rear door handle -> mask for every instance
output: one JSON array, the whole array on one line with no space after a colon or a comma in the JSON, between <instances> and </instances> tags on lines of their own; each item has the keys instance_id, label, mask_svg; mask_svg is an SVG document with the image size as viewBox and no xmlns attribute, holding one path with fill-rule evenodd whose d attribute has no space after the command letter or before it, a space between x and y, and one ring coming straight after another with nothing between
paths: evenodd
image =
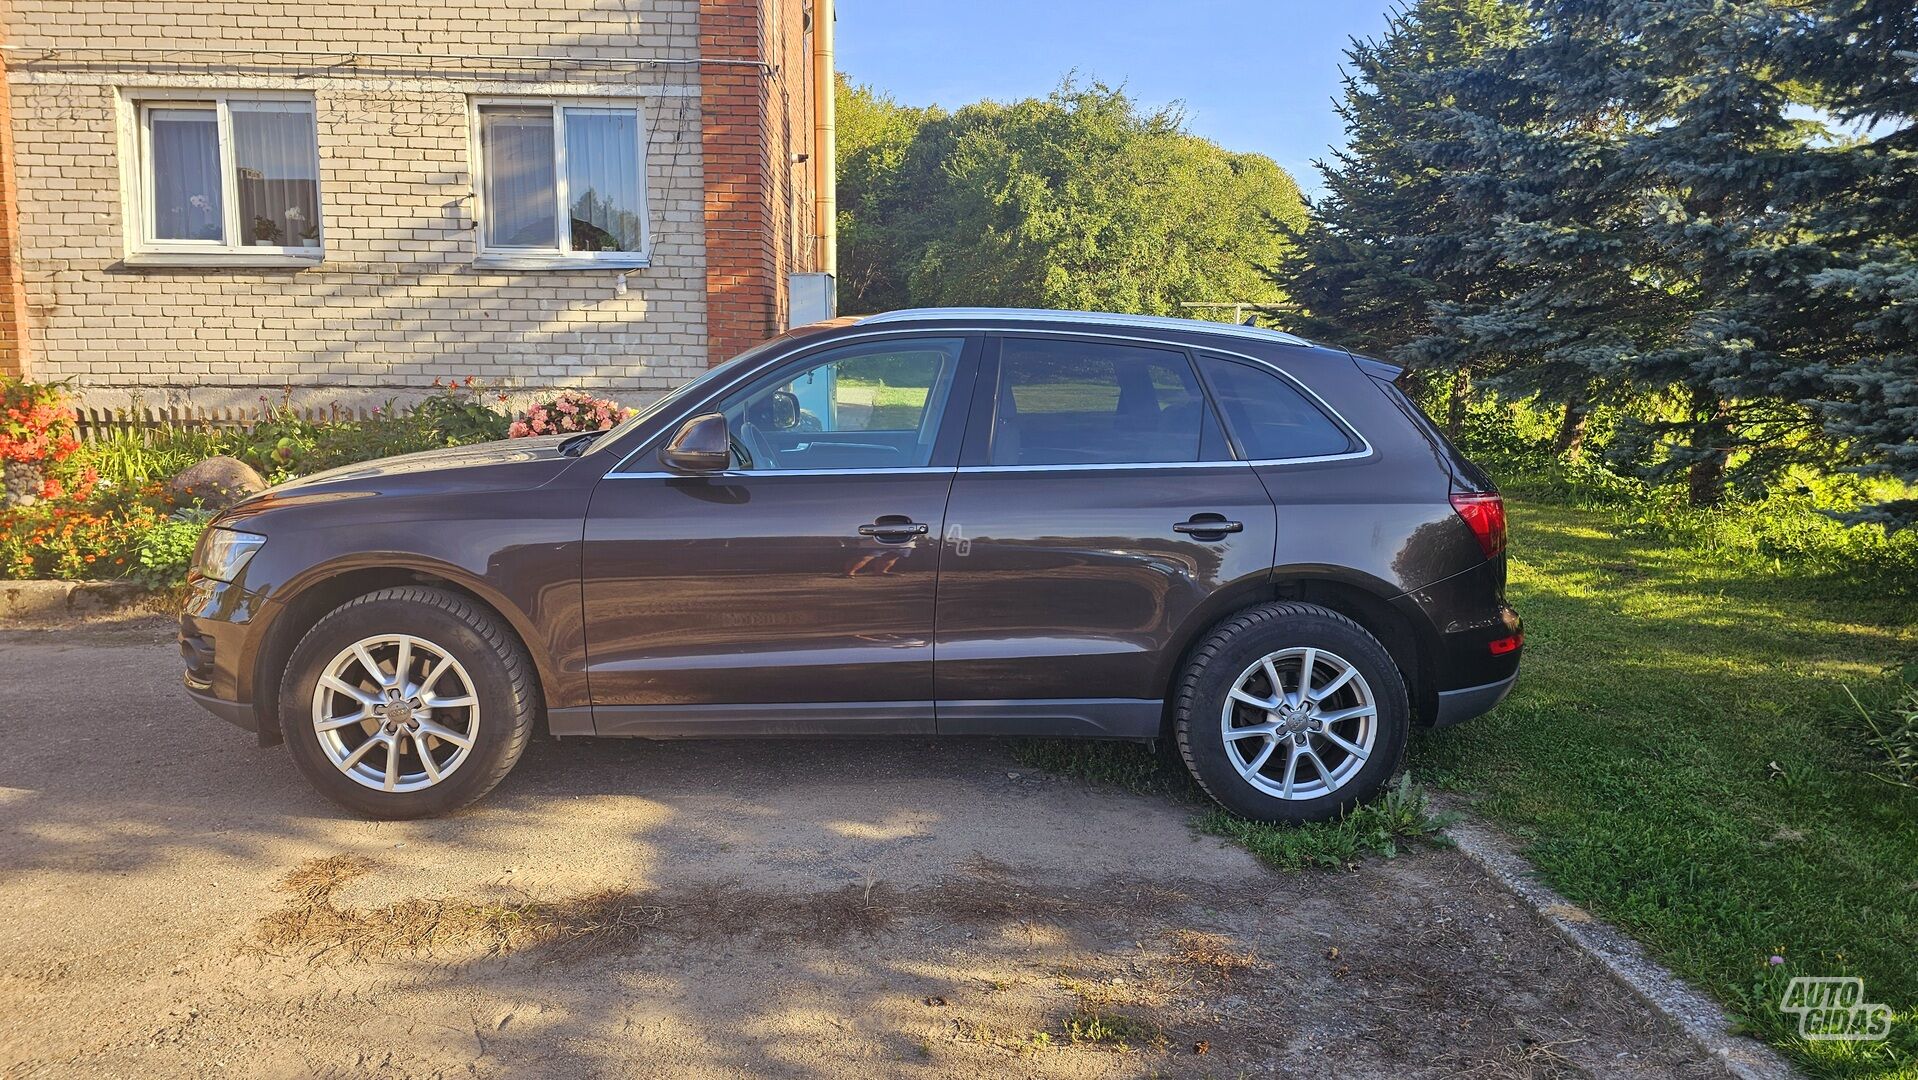
<instances>
[{"instance_id":1,"label":"rear door handle","mask_svg":"<svg viewBox=\"0 0 1918 1080\"><path fill-rule=\"evenodd\" d=\"M1244 527L1242 522L1226 520L1222 515L1210 514L1199 514L1186 521L1174 525L1173 530L1178 533L1193 535L1201 539L1220 537L1226 534L1243 532Z\"/></svg>"},{"instance_id":2,"label":"rear door handle","mask_svg":"<svg viewBox=\"0 0 1918 1080\"><path fill-rule=\"evenodd\" d=\"M858 531L860 535L875 538L883 542L902 542L928 533L930 528L927 524L898 519L882 519L874 523L859 526Z\"/></svg>"}]
</instances>

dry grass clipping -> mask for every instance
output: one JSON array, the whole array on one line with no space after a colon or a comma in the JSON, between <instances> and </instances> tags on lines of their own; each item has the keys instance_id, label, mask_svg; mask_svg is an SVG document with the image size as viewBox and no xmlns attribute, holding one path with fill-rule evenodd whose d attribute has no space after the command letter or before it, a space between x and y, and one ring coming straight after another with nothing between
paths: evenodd
<instances>
[{"instance_id":1,"label":"dry grass clipping","mask_svg":"<svg viewBox=\"0 0 1918 1080\"><path fill-rule=\"evenodd\" d=\"M1259 966L1259 960L1254 952L1237 950L1232 940L1222 935L1190 930L1177 930L1168 935L1172 951L1168 958L1171 963L1199 976L1228 983L1235 974Z\"/></svg>"}]
</instances>

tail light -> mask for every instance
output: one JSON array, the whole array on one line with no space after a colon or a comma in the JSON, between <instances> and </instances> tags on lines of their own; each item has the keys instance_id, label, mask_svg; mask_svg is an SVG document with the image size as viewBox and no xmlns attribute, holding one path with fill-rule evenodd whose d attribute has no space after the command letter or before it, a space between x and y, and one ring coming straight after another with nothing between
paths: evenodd
<instances>
[{"instance_id":1,"label":"tail light","mask_svg":"<svg viewBox=\"0 0 1918 1080\"><path fill-rule=\"evenodd\" d=\"M1499 554L1506 548L1506 519L1502 497L1498 493L1478 492L1456 492L1449 497L1451 503L1460 517L1471 529L1485 557L1489 559Z\"/></svg>"}]
</instances>

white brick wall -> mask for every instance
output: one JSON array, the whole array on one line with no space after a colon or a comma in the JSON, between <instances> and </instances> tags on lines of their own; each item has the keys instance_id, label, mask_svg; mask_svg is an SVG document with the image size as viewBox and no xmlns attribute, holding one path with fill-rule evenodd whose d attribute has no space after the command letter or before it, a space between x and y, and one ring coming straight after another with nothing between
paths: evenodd
<instances>
[{"instance_id":1,"label":"white brick wall","mask_svg":"<svg viewBox=\"0 0 1918 1080\"><path fill-rule=\"evenodd\" d=\"M704 368L706 362L705 263L697 70L689 65L645 65L643 59L692 59L698 52L697 0L491 0L459 4L409 0L377 4L105 0L14 0L10 40L56 52L10 54L23 265L36 350L31 376L72 380L91 403L194 401L216 407L292 390L298 404L411 397L437 379L473 376L508 387L582 386L638 403ZM138 268L127 266L121 213L119 92L182 86L311 91L316 105L326 250L321 267L304 269ZM467 95L518 93L640 96L647 125L651 266L628 272L625 295L615 292L615 271L484 271L474 268ZM455 59L455 53L617 56L619 63L557 64ZM431 61L297 56L266 49L354 50L431 56ZM238 47L262 50L242 58L205 50Z\"/></svg>"}]
</instances>

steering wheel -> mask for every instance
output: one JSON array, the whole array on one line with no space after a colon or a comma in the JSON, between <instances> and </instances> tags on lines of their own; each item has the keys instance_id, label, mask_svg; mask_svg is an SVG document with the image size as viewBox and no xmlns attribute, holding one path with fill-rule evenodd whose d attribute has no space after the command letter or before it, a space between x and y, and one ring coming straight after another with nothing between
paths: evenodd
<instances>
[{"instance_id":1,"label":"steering wheel","mask_svg":"<svg viewBox=\"0 0 1918 1080\"><path fill-rule=\"evenodd\" d=\"M754 459L754 467L779 469L778 455L760 428L748 419L741 424L740 435Z\"/></svg>"}]
</instances>

